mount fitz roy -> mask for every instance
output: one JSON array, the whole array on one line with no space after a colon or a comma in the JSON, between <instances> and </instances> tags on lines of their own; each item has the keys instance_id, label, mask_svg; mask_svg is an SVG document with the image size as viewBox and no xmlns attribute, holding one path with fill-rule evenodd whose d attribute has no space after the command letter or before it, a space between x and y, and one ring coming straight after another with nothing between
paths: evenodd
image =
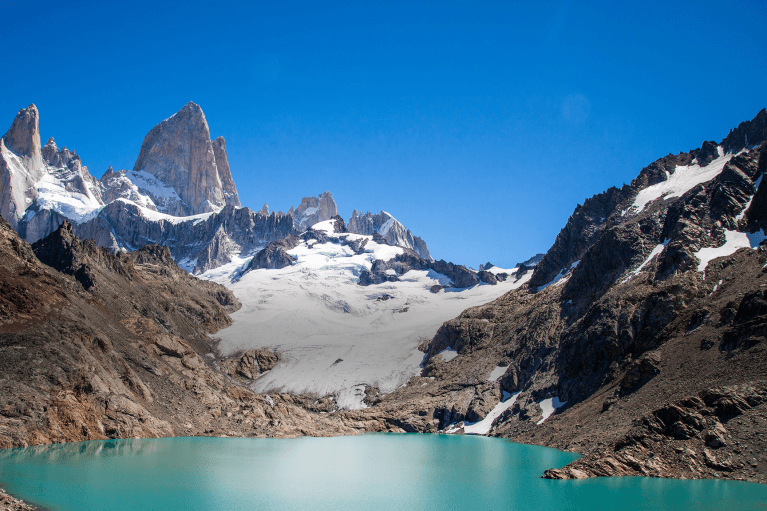
<instances>
[{"instance_id":1,"label":"mount fitz roy","mask_svg":"<svg viewBox=\"0 0 767 511\"><path fill-rule=\"evenodd\" d=\"M630 184L598 193L576 208L548 251L508 270L482 263L479 272L430 257L424 243L386 213L356 212L344 223L329 192L304 199L287 213L240 207L221 138L211 141L200 107L189 104L147 134L134 170L111 171L95 180L74 152L39 140L37 108L22 109L0 144L0 330L0 447L109 438L204 435L281 436L403 432L491 435L578 452L584 457L544 477L571 478L629 475L767 481L767 235L767 110L731 130L720 142L706 141L699 148L665 156L645 167Z\"/></svg>"},{"instance_id":2,"label":"mount fitz roy","mask_svg":"<svg viewBox=\"0 0 767 511\"><path fill-rule=\"evenodd\" d=\"M336 205L330 192L303 199L298 208L270 214L267 206L256 212L241 206L229 166L223 136L212 140L202 108L190 101L178 112L154 127L145 137L133 169L115 171L110 167L100 179L95 179L78 156L63 146L60 150L52 137L41 147L38 109L33 105L19 111L10 128L2 138L0 161L0 213L27 242L34 242L55 231L64 220L71 222L77 235L111 251L132 250L153 243L169 246L174 259L194 273L200 273L252 254L273 241L302 232L314 224L338 215ZM425 259L431 260L426 243L384 211L376 215L366 214L350 220L350 232L382 235L389 243L409 248Z\"/></svg>"}]
</instances>

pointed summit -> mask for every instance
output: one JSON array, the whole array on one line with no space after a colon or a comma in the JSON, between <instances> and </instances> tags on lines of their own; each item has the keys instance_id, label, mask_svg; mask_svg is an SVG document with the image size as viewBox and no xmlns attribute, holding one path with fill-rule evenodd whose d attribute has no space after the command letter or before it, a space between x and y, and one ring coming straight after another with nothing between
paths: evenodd
<instances>
[{"instance_id":1,"label":"pointed summit","mask_svg":"<svg viewBox=\"0 0 767 511\"><path fill-rule=\"evenodd\" d=\"M326 191L316 197L304 197L301 202L298 208L294 210L292 208L294 219L294 226L299 230L303 230L307 229L318 222L328 220L337 215L337 206L330 192Z\"/></svg>"},{"instance_id":2,"label":"pointed summit","mask_svg":"<svg viewBox=\"0 0 767 511\"><path fill-rule=\"evenodd\" d=\"M218 166L219 175L223 188L224 197L227 205L241 206L235 184L232 177L227 157L225 141L223 136L219 136L212 143L217 166Z\"/></svg>"},{"instance_id":3,"label":"pointed summit","mask_svg":"<svg viewBox=\"0 0 767 511\"><path fill-rule=\"evenodd\" d=\"M36 106L32 104L25 109L19 111L10 128L2 138L6 148L21 158L25 167L30 173L41 172L43 167L40 135L39 130L39 114Z\"/></svg>"},{"instance_id":4,"label":"pointed summit","mask_svg":"<svg viewBox=\"0 0 767 511\"><path fill-rule=\"evenodd\" d=\"M195 103L189 102L179 111L153 128L145 137L133 171L149 173L165 184L174 189L180 199L179 203L170 205L168 213L178 215L190 215L219 210L227 204L239 205L239 201L229 169L223 139L215 144L211 142L209 128L202 109ZM162 202L166 197L157 197ZM221 167L217 164L220 159Z\"/></svg>"}]
</instances>

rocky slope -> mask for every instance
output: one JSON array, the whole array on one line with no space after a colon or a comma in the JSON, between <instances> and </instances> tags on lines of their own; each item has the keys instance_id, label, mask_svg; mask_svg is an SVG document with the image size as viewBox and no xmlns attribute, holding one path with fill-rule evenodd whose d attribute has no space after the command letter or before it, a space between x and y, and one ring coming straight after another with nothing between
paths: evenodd
<instances>
[{"instance_id":1,"label":"rocky slope","mask_svg":"<svg viewBox=\"0 0 767 511\"><path fill-rule=\"evenodd\" d=\"M376 425L374 420L359 424L307 410L304 398L285 395L257 396L220 371L208 335L231 322L227 312L235 310L240 304L225 287L192 277L174 263L167 248L152 245L128 254L113 255L89 241L83 242L74 236L68 223L32 247L18 237L6 222L0 221L0 329L2 333L0 367L0 447L107 438L148 437L213 433L246 436L277 436L347 434L369 429L387 429L386 424ZM260 362L270 357L256 356Z\"/></svg>"},{"instance_id":2,"label":"rocky slope","mask_svg":"<svg viewBox=\"0 0 767 511\"><path fill-rule=\"evenodd\" d=\"M423 346L425 361L421 375L393 393L379 398L375 408L398 420L397 425L411 431L487 432L495 436L582 452L585 456L562 470L549 471L547 477L569 478L608 475L649 475L667 477L729 477L764 482L767 475L764 441L767 319L764 296L767 249L759 245L764 238L764 197L767 187L761 178L767 164L767 111L734 129L720 144L706 141L700 149L663 158L646 167L631 185L596 195L577 208L553 245L536 266L528 288L510 292L491 303L466 310L461 316L445 323L434 338Z\"/></svg>"}]
</instances>

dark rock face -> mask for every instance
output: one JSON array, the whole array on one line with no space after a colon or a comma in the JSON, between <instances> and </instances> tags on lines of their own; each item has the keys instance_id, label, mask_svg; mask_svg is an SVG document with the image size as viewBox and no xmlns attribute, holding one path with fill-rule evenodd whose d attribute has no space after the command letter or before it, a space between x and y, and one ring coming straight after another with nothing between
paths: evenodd
<instances>
[{"instance_id":1,"label":"dark rock face","mask_svg":"<svg viewBox=\"0 0 767 511\"><path fill-rule=\"evenodd\" d=\"M75 225L74 230L81 237L94 239L98 245L116 251L123 247L137 248L151 241L158 244L170 246L174 259L181 261L185 259L195 261L194 272L199 273L229 262L232 254L253 251L271 242L296 233L293 227L293 218L285 214L273 213L267 216L245 208L226 207L202 220L191 219L183 222L173 222L168 220L148 221L137 206L128 202L117 201L107 205L96 218L83 224Z\"/></svg>"},{"instance_id":2,"label":"dark rock face","mask_svg":"<svg viewBox=\"0 0 767 511\"><path fill-rule=\"evenodd\" d=\"M754 232L758 230L767 228L767 185L764 179L762 179L745 214L748 232ZM757 167L757 173L762 177L767 169L767 142L763 142L760 148L760 156Z\"/></svg>"},{"instance_id":3,"label":"dark rock face","mask_svg":"<svg viewBox=\"0 0 767 511\"><path fill-rule=\"evenodd\" d=\"M727 135L721 144L725 153L736 153L745 148L756 148L767 139L767 109L762 109L753 120L742 122Z\"/></svg>"},{"instance_id":4,"label":"dark rock face","mask_svg":"<svg viewBox=\"0 0 767 511\"><path fill-rule=\"evenodd\" d=\"M486 271L479 271L476 276L478 280L484 283L492 285L497 285L498 280L494 274L490 272Z\"/></svg>"},{"instance_id":5,"label":"dark rock face","mask_svg":"<svg viewBox=\"0 0 767 511\"><path fill-rule=\"evenodd\" d=\"M77 281L87 290L95 285L94 276L89 263L106 264L113 270L123 275L128 275L120 260L103 249L99 249L92 240L81 242L73 233L72 224L65 221L58 229L45 238L33 244L32 248L40 261L63 273L74 276Z\"/></svg>"},{"instance_id":6,"label":"dark rock face","mask_svg":"<svg viewBox=\"0 0 767 511\"><path fill-rule=\"evenodd\" d=\"M583 205L579 205L555 240L554 244L535 266L535 272L530 282L531 288L536 288L551 282L563 269L567 269L576 261L581 260L584 254L597 239L608 223L604 221L615 211L617 206L628 199L631 192L625 185L622 189L612 188L585 201Z\"/></svg>"},{"instance_id":7,"label":"dark rock face","mask_svg":"<svg viewBox=\"0 0 767 511\"><path fill-rule=\"evenodd\" d=\"M344 233L348 232L345 224L343 218L339 215L335 215L335 216L331 218L334 220L334 231L337 233Z\"/></svg>"},{"instance_id":8,"label":"dark rock face","mask_svg":"<svg viewBox=\"0 0 767 511\"><path fill-rule=\"evenodd\" d=\"M299 238L295 236L289 236L287 237L270 243L267 247L256 254L251 260L247 267L247 270L264 269L279 269L293 264L295 259L286 252L298 246Z\"/></svg>"},{"instance_id":9,"label":"dark rock face","mask_svg":"<svg viewBox=\"0 0 767 511\"><path fill-rule=\"evenodd\" d=\"M478 284L478 280L475 274L463 266L441 260L429 264L429 268L437 272L447 276L452 280L456 288L467 288Z\"/></svg>"},{"instance_id":10,"label":"dark rock face","mask_svg":"<svg viewBox=\"0 0 767 511\"><path fill-rule=\"evenodd\" d=\"M748 349L758 344L767 342L767 296L764 291L756 290L747 293L741 301L730 327L723 335L721 346L722 350Z\"/></svg>"}]
</instances>

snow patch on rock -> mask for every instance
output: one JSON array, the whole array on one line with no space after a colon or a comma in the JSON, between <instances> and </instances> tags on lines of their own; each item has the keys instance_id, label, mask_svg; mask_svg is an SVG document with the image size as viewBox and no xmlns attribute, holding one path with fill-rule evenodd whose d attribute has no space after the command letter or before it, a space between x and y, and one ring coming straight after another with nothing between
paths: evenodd
<instances>
[{"instance_id":1,"label":"snow patch on rock","mask_svg":"<svg viewBox=\"0 0 767 511\"><path fill-rule=\"evenodd\" d=\"M554 397L545 399L538 403L542 411L543 418L537 422L537 426L541 424L553 414L555 410L566 404L566 401L560 401L558 397L554 395Z\"/></svg>"},{"instance_id":2,"label":"snow patch on rock","mask_svg":"<svg viewBox=\"0 0 767 511\"><path fill-rule=\"evenodd\" d=\"M711 260L721 257L729 256L741 248L757 248L761 242L765 239L765 234L761 230L751 234L735 231L725 230L725 243L719 247L705 247L693 253L700 260L697 270L703 273L705 280L705 270Z\"/></svg>"},{"instance_id":3,"label":"snow patch on rock","mask_svg":"<svg viewBox=\"0 0 767 511\"><path fill-rule=\"evenodd\" d=\"M639 213L651 202L662 197L666 200L676 197L680 197L697 185L710 181L720 174L733 155L732 153L721 155L707 165L702 167L695 163L685 166L676 166L674 173L667 176L665 181L650 186L640 191L632 204L635 213ZM722 152L720 147L718 153Z\"/></svg>"},{"instance_id":4,"label":"snow patch on rock","mask_svg":"<svg viewBox=\"0 0 767 511\"><path fill-rule=\"evenodd\" d=\"M464 434L486 435L490 432L493 423L501 414L514 405L519 394L519 392L511 395L504 401L502 401L495 406L492 411L488 413L486 417L481 421L473 424L469 423L465 424L464 429Z\"/></svg>"}]
</instances>

